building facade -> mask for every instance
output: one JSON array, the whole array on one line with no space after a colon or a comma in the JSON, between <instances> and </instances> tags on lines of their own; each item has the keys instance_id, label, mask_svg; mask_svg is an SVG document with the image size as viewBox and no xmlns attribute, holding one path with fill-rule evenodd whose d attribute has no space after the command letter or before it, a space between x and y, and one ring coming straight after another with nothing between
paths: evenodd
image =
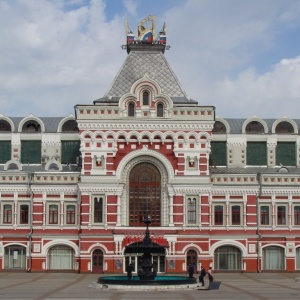
<instances>
[{"instance_id":1,"label":"building facade","mask_svg":"<svg viewBox=\"0 0 300 300\"><path fill-rule=\"evenodd\" d=\"M153 242L166 246L165 254L153 255L153 265L158 273L186 273L188 264L193 263L196 269L212 266L215 270L253 272L282 270L291 272L300 270L300 139L299 135L300 121L284 117L280 119L261 119L255 116L248 119L234 119L218 118L214 106L202 106L187 97L164 55L166 47L165 25L156 40L152 27L143 29L136 41L131 32L127 32L127 58L104 96L89 105L75 105L75 114L64 118L40 118L33 115L23 118L0 116L0 270L93 272L98 273L124 273L126 264L132 263L136 273L141 262L140 254L126 253L125 246L140 242L145 232L144 217L151 216L150 232Z\"/></svg>"}]
</instances>

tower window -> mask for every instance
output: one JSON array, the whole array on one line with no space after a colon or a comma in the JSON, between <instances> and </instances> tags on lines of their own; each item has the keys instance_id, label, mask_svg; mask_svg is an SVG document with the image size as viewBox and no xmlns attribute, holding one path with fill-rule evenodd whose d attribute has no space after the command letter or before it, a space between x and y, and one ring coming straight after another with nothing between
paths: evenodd
<instances>
[{"instance_id":1,"label":"tower window","mask_svg":"<svg viewBox=\"0 0 300 300\"><path fill-rule=\"evenodd\" d=\"M133 104L132 102L128 104L128 116L131 117L135 116L135 107L134 102Z\"/></svg>"},{"instance_id":2,"label":"tower window","mask_svg":"<svg viewBox=\"0 0 300 300\"><path fill-rule=\"evenodd\" d=\"M164 113L163 115L164 112L164 109L163 104L159 103L157 106L157 117L163 117Z\"/></svg>"},{"instance_id":3,"label":"tower window","mask_svg":"<svg viewBox=\"0 0 300 300\"><path fill-rule=\"evenodd\" d=\"M144 93L143 91L143 105L149 105L149 92L145 91Z\"/></svg>"}]
</instances>

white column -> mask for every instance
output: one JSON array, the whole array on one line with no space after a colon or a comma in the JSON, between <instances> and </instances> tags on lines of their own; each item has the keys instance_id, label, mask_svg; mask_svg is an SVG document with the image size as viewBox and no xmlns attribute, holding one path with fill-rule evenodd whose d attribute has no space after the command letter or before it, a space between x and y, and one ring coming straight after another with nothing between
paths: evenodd
<instances>
[{"instance_id":1,"label":"white column","mask_svg":"<svg viewBox=\"0 0 300 300\"><path fill-rule=\"evenodd\" d=\"M118 194L117 197L117 221L116 226L121 226L121 195Z\"/></svg>"}]
</instances>

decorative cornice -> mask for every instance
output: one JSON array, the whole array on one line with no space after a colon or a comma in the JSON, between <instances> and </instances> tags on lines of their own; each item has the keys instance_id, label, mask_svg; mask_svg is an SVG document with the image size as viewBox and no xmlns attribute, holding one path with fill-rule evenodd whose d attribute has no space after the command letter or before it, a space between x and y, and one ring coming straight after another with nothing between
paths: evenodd
<instances>
[{"instance_id":1,"label":"decorative cornice","mask_svg":"<svg viewBox=\"0 0 300 300\"><path fill-rule=\"evenodd\" d=\"M213 128L213 124L208 124L207 125L208 121L202 122L204 123L195 124L195 122L188 124L188 120L182 120L182 123L177 122L177 123L172 124L170 119L167 123L137 123L142 121L139 119L136 124L134 123L128 123L124 122L119 124L117 123L85 123L79 122L78 126L80 130L101 130L99 129L106 130L198 130L211 131Z\"/></svg>"}]
</instances>

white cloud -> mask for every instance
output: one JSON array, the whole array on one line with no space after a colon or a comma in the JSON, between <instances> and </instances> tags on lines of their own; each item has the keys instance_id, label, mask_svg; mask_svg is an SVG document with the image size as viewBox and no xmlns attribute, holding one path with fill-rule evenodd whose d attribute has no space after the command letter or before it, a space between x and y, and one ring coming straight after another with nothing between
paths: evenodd
<instances>
[{"instance_id":1,"label":"white cloud","mask_svg":"<svg viewBox=\"0 0 300 300\"><path fill-rule=\"evenodd\" d=\"M288 39L288 28L299 28L300 1L291 0L280 1L266 0L253 0L248 2L236 0L189 0L157 17L157 26L166 21L168 42L172 48L164 54L177 75L188 95L203 105L216 105L217 114L223 117L248 117L254 114L263 117L278 117L285 115L296 118L299 99L299 52L294 58L282 53L276 53L277 40L279 33L286 33L287 48L294 43ZM128 54L119 47L125 42L125 21L127 13L142 20L145 16L139 17L140 1L124 0L125 11L107 21L104 0L39 1L35 0L1 0L0 5L0 103L2 115L23 116L31 113L41 116L64 116L74 112L73 105L88 103L104 95ZM264 65L264 69L260 69L260 62L264 63L264 58L277 57L270 61L274 66ZM153 12L154 4L159 11L159 1L152 1L149 5L149 13ZM138 27L129 18L130 27L134 30Z\"/></svg>"},{"instance_id":2,"label":"white cloud","mask_svg":"<svg viewBox=\"0 0 300 300\"><path fill-rule=\"evenodd\" d=\"M136 1L130 0L123 0L123 3L127 11L133 16L137 16L137 11L138 5Z\"/></svg>"},{"instance_id":3,"label":"white cloud","mask_svg":"<svg viewBox=\"0 0 300 300\"><path fill-rule=\"evenodd\" d=\"M300 101L300 56L294 59L284 59L277 64L267 73L260 75L256 73L254 69L249 69L239 74L237 79L231 79L227 77L223 80L216 83L214 89L207 91L207 97L218 99L219 104L217 108L217 113L223 110L227 116L242 117L249 117L255 114L261 117L267 118L274 117L278 118L284 115L294 118L299 118L297 109ZM230 112L233 110L234 114Z\"/></svg>"},{"instance_id":4,"label":"white cloud","mask_svg":"<svg viewBox=\"0 0 300 300\"><path fill-rule=\"evenodd\" d=\"M41 115L66 115L73 112L74 104L90 102L102 96L105 92L121 64L126 54L121 52L120 44L124 37L123 20L116 18L109 22L105 22L104 7L102 1L92 1L89 6L82 6L77 9L64 11L57 2L37 1L18 1L14 2L6 1L0 5L0 35L3 37L0 42L1 53L0 70L0 95L1 113L9 115L15 115L32 113Z\"/></svg>"}]
</instances>

